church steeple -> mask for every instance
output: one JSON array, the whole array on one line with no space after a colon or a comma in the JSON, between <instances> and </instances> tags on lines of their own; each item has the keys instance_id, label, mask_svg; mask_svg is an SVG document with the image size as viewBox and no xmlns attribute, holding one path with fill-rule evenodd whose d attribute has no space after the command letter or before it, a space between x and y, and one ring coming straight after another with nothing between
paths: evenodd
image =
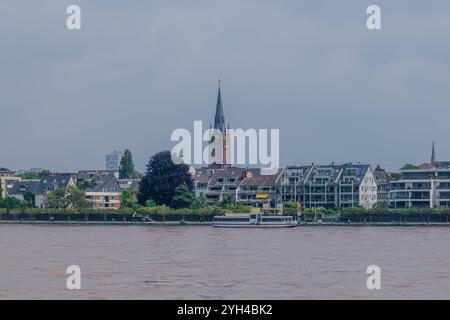
<instances>
[{"instance_id":1,"label":"church steeple","mask_svg":"<svg viewBox=\"0 0 450 320\"><path fill-rule=\"evenodd\" d=\"M435 146L435 144L433 140L432 148L431 163L431 164L435 164L436 162Z\"/></svg>"},{"instance_id":2,"label":"church steeple","mask_svg":"<svg viewBox=\"0 0 450 320\"><path fill-rule=\"evenodd\" d=\"M219 78L218 82L219 84L217 101L214 125L214 129L218 129L220 132L224 132L225 128L225 118L223 112L223 108L221 94L221 81Z\"/></svg>"}]
</instances>

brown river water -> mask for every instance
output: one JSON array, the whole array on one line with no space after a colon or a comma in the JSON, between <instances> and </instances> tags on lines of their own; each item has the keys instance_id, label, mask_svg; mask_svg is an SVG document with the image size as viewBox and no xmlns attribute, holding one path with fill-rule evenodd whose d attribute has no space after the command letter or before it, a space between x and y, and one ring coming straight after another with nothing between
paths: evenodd
<instances>
[{"instance_id":1,"label":"brown river water","mask_svg":"<svg viewBox=\"0 0 450 320\"><path fill-rule=\"evenodd\" d=\"M68 226L46 225L0 225L0 299L418 299L450 299L450 228L444 227L302 227L283 229L221 229L205 226ZM81 290L66 290L66 267L77 264L81 270ZM369 290L366 285L367 275L366 270L369 265L378 265L381 269L381 290Z\"/></svg>"}]
</instances>

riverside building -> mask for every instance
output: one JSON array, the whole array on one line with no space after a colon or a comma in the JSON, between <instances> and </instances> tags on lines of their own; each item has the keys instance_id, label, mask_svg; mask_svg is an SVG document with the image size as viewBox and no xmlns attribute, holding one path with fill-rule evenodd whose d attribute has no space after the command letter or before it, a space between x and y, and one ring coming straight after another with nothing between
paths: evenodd
<instances>
[{"instance_id":1,"label":"riverside building","mask_svg":"<svg viewBox=\"0 0 450 320\"><path fill-rule=\"evenodd\" d=\"M279 192L279 199L283 202L291 202L299 201L307 208L323 207L328 208L363 207L367 209L373 208L376 204L378 200L377 192L378 186L373 172L369 164L355 164L349 163L338 165L333 163L328 165L313 164L310 166L290 166L286 167L279 182L278 188Z\"/></svg>"},{"instance_id":2,"label":"riverside building","mask_svg":"<svg viewBox=\"0 0 450 320\"><path fill-rule=\"evenodd\" d=\"M406 166L400 172L400 177L390 182L390 201L389 203L391 208L448 208L450 205L450 162L446 161L436 161L435 145L433 141L431 160L430 163L424 163L418 166Z\"/></svg>"}]
</instances>

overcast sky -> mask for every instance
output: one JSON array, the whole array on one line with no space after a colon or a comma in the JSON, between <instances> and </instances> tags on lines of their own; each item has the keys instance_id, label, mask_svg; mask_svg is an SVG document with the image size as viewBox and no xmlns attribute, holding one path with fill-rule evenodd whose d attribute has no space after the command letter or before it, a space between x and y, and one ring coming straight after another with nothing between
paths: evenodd
<instances>
[{"instance_id":1,"label":"overcast sky","mask_svg":"<svg viewBox=\"0 0 450 320\"><path fill-rule=\"evenodd\" d=\"M296 163L360 161L396 169L406 162L417 163L429 161L432 140L436 140L438 160L450 159L450 2L441 0L429 1L353 1L247 0L139 1L87 0L83 1L43 0L38 1L2 0L0 4L0 165L14 169L41 167L64 171L104 167L104 156L109 150L129 148L134 155L136 167L142 169L152 153L171 148L170 135L175 128L193 128L193 120L203 120L206 126L213 120L217 91L217 78L222 78L223 100L226 119L233 128L280 128L280 164ZM80 5L82 12L82 31L71 31L66 28L66 7L71 4ZM380 5L382 12L382 30L369 31L366 26L366 8L373 3Z\"/></svg>"}]
</instances>

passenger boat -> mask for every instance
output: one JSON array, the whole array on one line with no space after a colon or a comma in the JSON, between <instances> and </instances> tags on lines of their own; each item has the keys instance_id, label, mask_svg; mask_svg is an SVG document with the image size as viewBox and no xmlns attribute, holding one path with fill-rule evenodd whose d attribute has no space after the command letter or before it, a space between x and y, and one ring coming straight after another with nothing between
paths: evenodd
<instances>
[{"instance_id":1,"label":"passenger boat","mask_svg":"<svg viewBox=\"0 0 450 320\"><path fill-rule=\"evenodd\" d=\"M295 227L297 223L293 216L289 216L270 213L251 213L247 214L228 214L224 216L214 216L213 226L216 227L239 228L274 228Z\"/></svg>"}]
</instances>

